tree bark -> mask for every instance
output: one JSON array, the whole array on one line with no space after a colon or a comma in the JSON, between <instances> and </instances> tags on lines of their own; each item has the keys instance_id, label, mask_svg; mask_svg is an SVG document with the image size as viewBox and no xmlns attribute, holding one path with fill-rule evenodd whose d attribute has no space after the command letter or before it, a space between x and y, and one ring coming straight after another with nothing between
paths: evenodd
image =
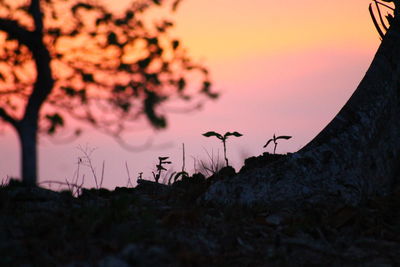
<instances>
[{"instance_id":1,"label":"tree bark","mask_svg":"<svg viewBox=\"0 0 400 267\"><path fill-rule=\"evenodd\" d=\"M23 183L28 186L36 186L38 169L37 171L37 122L28 122L22 121L17 129L17 131L20 143L21 151L21 174L23 179Z\"/></svg>"},{"instance_id":2,"label":"tree bark","mask_svg":"<svg viewBox=\"0 0 400 267\"><path fill-rule=\"evenodd\" d=\"M224 204L232 204L236 203L249 205L257 203L268 204L284 203L296 206L302 205L306 202L339 201L354 205L359 203L371 196L389 193L394 185L399 182L400 158L400 25L400 19L396 9L396 15L377 52L365 76L354 93L346 104L331 122L309 143L299 151L282 160L263 168L240 174L231 179L218 182L211 186L204 196L204 200Z\"/></svg>"},{"instance_id":3,"label":"tree bark","mask_svg":"<svg viewBox=\"0 0 400 267\"><path fill-rule=\"evenodd\" d=\"M14 38L20 43L27 46L31 52L34 60L36 72L36 80L31 94L28 99L23 115L22 119L18 120L9 115L4 109L0 108L0 118L12 125L17 131L21 147L21 172L23 183L29 186L35 186L37 179L37 145L38 125L40 110L53 89L54 83L51 66L51 55L43 40L43 15L41 9L40 0L31 0L28 10L33 20L35 29L32 31L28 30L17 21L10 19L0 18L0 30L6 32L10 37Z\"/></svg>"}]
</instances>

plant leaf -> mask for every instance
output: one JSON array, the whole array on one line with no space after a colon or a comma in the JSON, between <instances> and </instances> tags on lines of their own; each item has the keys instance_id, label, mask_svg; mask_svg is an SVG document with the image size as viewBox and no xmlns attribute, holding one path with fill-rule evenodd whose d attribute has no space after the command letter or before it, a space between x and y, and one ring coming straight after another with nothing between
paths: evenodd
<instances>
[{"instance_id":1,"label":"plant leaf","mask_svg":"<svg viewBox=\"0 0 400 267\"><path fill-rule=\"evenodd\" d=\"M226 138L229 136L241 137L243 135L241 134L240 133L235 131L236 132L226 132L224 136Z\"/></svg>"},{"instance_id":2,"label":"plant leaf","mask_svg":"<svg viewBox=\"0 0 400 267\"><path fill-rule=\"evenodd\" d=\"M93 74L89 73L86 73L82 72L81 74L83 82L89 83L94 82L94 79Z\"/></svg>"},{"instance_id":3,"label":"plant leaf","mask_svg":"<svg viewBox=\"0 0 400 267\"><path fill-rule=\"evenodd\" d=\"M180 44L179 40L173 40L172 42L172 46L175 51L179 46Z\"/></svg>"},{"instance_id":4,"label":"plant leaf","mask_svg":"<svg viewBox=\"0 0 400 267\"><path fill-rule=\"evenodd\" d=\"M161 165L156 165L158 171L163 170L168 170L166 168Z\"/></svg>"},{"instance_id":5,"label":"plant leaf","mask_svg":"<svg viewBox=\"0 0 400 267\"><path fill-rule=\"evenodd\" d=\"M223 139L222 135L213 131L210 131L205 133L204 132L203 136L208 137L214 136L221 140Z\"/></svg>"},{"instance_id":6,"label":"plant leaf","mask_svg":"<svg viewBox=\"0 0 400 267\"><path fill-rule=\"evenodd\" d=\"M73 14L75 15L75 14L79 8L81 8L89 10L95 9L93 8L95 7L89 4L83 3L78 3L74 5L74 7L73 5L71 9Z\"/></svg>"},{"instance_id":7,"label":"plant leaf","mask_svg":"<svg viewBox=\"0 0 400 267\"><path fill-rule=\"evenodd\" d=\"M291 136L279 136L275 138L277 139L275 140L280 139L285 139L287 140L293 137Z\"/></svg>"},{"instance_id":8,"label":"plant leaf","mask_svg":"<svg viewBox=\"0 0 400 267\"><path fill-rule=\"evenodd\" d=\"M50 125L48 129L47 128L47 133L50 135L54 134L58 128L64 126L64 120L62 116L57 113L53 113L55 114L49 114L44 117L48 120L48 121Z\"/></svg>"},{"instance_id":9,"label":"plant leaf","mask_svg":"<svg viewBox=\"0 0 400 267\"><path fill-rule=\"evenodd\" d=\"M269 139L265 145L262 147L264 148L268 146L271 141L272 143L273 139Z\"/></svg>"}]
</instances>

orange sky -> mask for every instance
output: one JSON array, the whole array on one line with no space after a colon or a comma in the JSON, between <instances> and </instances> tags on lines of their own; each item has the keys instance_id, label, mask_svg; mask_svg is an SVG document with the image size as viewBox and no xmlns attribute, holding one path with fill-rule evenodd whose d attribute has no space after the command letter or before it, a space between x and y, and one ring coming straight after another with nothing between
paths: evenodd
<instances>
[{"instance_id":1,"label":"orange sky","mask_svg":"<svg viewBox=\"0 0 400 267\"><path fill-rule=\"evenodd\" d=\"M243 58L249 55L268 55L290 51L298 51L327 45L332 46L344 45L349 46L356 46L362 48L368 46L373 39L378 39L376 35L371 34L372 28L367 7L367 1L346 1L342 0L336 1L330 0L324 1L308 0L298 1L290 0L283 3L279 1L257 0L248 1L240 0L206 0L200 1L190 0L183 3L177 15L177 34L182 36L192 55L199 57L205 57L211 61ZM360 42L365 44L360 47Z\"/></svg>"},{"instance_id":2,"label":"orange sky","mask_svg":"<svg viewBox=\"0 0 400 267\"><path fill-rule=\"evenodd\" d=\"M242 138L232 139L228 145L228 155L237 169L241 166L244 156L258 155L263 152L262 145L275 133L295 136L291 140L278 145L278 152L293 152L305 145L332 119L352 93L365 72L379 44L379 37L372 25L368 11L368 1L321 0L286 1L254 0L185 0L175 15L176 23L174 34L182 40L191 56L209 67L215 87L223 93L218 101L207 103L202 111L191 114L175 114L170 117L170 127L165 131L157 132L156 144L171 143L170 148L163 150L151 150L138 154L124 151L110 138L92 131L87 132L77 142L66 145L52 145L46 138L42 139L40 149L40 175L42 180L71 178L73 174L78 153L75 148L79 144L98 147L94 160L100 165L102 160L106 161L105 185L109 187L123 185L126 181L125 160L130 165L132 177L142 170L145 177L149 177L159 155L170 156L177 170L181 166L180 143L186 143L187 161L186 166L190 171L194 165L192 158L207 158L205 151L222 151L219 142L201 136L205 131L214 130L223 132L236 130L244 134ZM6 175L18 175L18 146L15 135L7 130L0 144L3 148L0 154L0 178ZM133 143L143 141L152 131L135 133L127 137Z\"/></svg>"}]
</instances>

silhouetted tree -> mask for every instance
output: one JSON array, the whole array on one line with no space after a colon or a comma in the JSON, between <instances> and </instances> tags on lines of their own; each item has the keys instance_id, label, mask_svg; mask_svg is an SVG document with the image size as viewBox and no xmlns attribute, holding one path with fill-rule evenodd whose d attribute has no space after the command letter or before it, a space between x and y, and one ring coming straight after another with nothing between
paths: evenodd
<instances>
[{"instance_id":1,"label":"silhouetted tree","mask_svg":"<svg viewBox=\"0 0 400 267\"><path fill-rule=\"evenodd\" d=\"M216 98L217 94L211 93L207 70L203 67L194 63L186 54L179 40L169 37L169 28L174 25L166 19L151 22L145 18L146 11L155 6L163 6L175 9L180 1L154 0L134 0L126 10L119 12L112 12L98 1L86 0L34 0L26 1L2 0L0 6L0 118L11 125L17 132L20 140L22 160L22 179L28 185L35 185L37 180L37 137L39 132L54 134L60 127L65 125L66 116L88 123L118 139L122 131L139 119L144 118L154 127L161 128L166 126L165 114L159 108L163 102L176 100L193 101L193 97L202 94L206 97ZM188 85L188 76L195 72L200 73L198 89Z\"/></svg>"},{"instance_id":2,"label":"silhouetted tree","mask_svg":"<svg viewBox=\"0 0 400 267\"><path fill-rule=\"evenodd\" d=\"M383 37L382 42L365 76L349 100L331 122L309 143L297 152L289 155L285 159L265 167L241 174L231 179L213 184L205 196L205 200L228 204L238 203L245 204L252 204L257 203L265 205L278 204L294 208L302 207L306 203L319 203L323 202L334 203L339 202L356 205L365 201L372 196L388 194L400 183L400 54L400 0L390 2L391 15L387 17L387 32L382 25L379 34Z\"/></svg>"}]
</instances>

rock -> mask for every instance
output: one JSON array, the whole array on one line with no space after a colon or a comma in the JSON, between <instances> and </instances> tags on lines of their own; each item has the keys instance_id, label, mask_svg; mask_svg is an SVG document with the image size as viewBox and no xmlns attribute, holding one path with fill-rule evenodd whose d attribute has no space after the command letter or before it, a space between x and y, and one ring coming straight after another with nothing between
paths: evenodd
<instances>
[{"instance_id":1,"label":"rock","mask_svg":"<svg viewBox=\"0 0 400 267\"><path fill-rule=\"evenodd\" d=\"M361 204L369 198L378 195L383 196L392 192L394 186L400 182L399 172L400 160L400 122L399 118L400 110L400 70L398 66L400 61L400 21L399 8L397 5L394 18L367 72L354 93L346 104L329 124L309 143L299 151L278 162L237 175L229 179L219 180L212 184L204 196L203 200L221 205L272 205L293 206L300 208L306 203L312 204L324 202L341 202L352 206Z\"/></svg>"},{"instance_id":2,"label":"rock","mask_svg":"<svg viewBox=\"0 0 400 267\"><path fill-rule=\"evenodd\" d=\"M144 247L143 245L131 244L125 247L121 253L119 253L119 257L120 257L130 264L130 266L144 266L142 267L151 266L170 266L172 259L164 248L157 246Z\"/></svg>"},{"instance_id":3,"label":"rock","mask_svg":"<svg viewBox=\"0 0 400 267\"><path fill-rule=\"evenodd\" d=\"M285 219L281 216L277 214L272 214L268 216L265 219L266 223L269 225L274 226L278 226L282 224L284 220Z\"/></svg>"},{"instance_id":4,"label":"rock","mask_svg":"<svg viewBox=\"0 0 400 267\"><path fill-rule=\"evenodd\" d=\"M252 157L245 159L245 161L244 166L240 169L239 173L241 173L258 168L264 167L268 165L283 159L288 155L276 154L271 154L267 152L266 152L261 155L257 157Z\"/></svg>"},{"instance_id":5,"label":"rock","mask_svg":"<svg viewBox=\"0 0 400 267\"><path fill-rule=\"evenodd\" d=\"M119 258L113 256L109 256L107 257L99 262L98 262L97 266L100 267L127 267L131 266L124 261Z\"/></svg>"},{"instance_id":6,"label":"rock","mask_svg":"<svg viewBox=\"0 0 400 267\"><path fill-rule=\"evenodd\" d=\"M236 174L236 172L234 168L230 166L226 166L219 170L219 171L208 178L206 180L208 185L210 185L218 181L225 180L223 179L234 177Z\"/></svg>"}]
</instances>

